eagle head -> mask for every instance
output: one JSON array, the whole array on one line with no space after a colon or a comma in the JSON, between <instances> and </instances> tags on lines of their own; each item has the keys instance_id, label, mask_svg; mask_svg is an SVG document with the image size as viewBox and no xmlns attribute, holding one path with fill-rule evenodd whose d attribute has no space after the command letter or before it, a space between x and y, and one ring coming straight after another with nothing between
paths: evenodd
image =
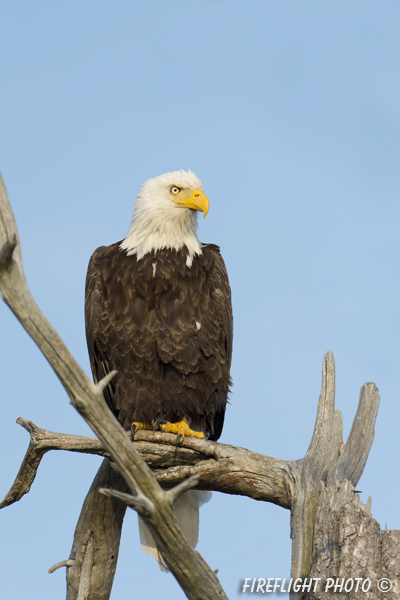
<instances>
[{"instance_id":1,"label":"eagle head","mask_svg":"<svg viewBox=\"0 0 400 600\"><path fill-rule=\"evenodd\" d=\"M208 197L204 193L202 184L195 174L190 171L186 172L182 170L164 174L148 180L140 188L136 201L130 229L127 236L120 245L121 250L127 251L128 255L136 255L138 261L149 252L156 252L164 248L172 248L178 251L182 250L186 246L188 253L186 264L191 267L194 255L201 254L201 244L197 236L197 211L203 212L203 218L207 215L209 207Z\"/></svg>"}]
</instances>

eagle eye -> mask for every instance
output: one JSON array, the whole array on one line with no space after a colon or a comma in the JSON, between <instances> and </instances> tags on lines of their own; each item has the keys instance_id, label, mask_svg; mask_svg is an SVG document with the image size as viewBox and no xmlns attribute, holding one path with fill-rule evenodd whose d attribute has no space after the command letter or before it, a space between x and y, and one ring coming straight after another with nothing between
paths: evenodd
<instances>
[{"instance_id":1,"label":"eagle eye","mask_svg":"<svg viewBox=\"0 0 400 600\"><path fill-rule=\"evenodd\" d=\"M182 189L177 186L174 185L170 187L170 193L174 195L177 195L181 190Z\"/></svg>"}]
</instances>

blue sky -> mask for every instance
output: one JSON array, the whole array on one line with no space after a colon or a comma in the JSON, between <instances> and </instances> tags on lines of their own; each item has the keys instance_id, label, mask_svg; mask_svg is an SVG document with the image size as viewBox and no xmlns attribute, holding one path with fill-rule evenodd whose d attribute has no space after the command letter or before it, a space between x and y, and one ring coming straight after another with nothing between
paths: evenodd
<instances>
[{"instance_id":1,"label":"blue sky","mask_svg":"<svg viewBox=\"0 0 400 600\"><path fill-rule=\"evenodd\" d=\"M83 292L87 263L94 248L121 240L128 231L135 196L143 180L167 171L190 168L200 177L210 201L210 212L199 228L202 241L220 244L231 279L235 323L233 392L221 441L276 457L295 459L304 456L312 435L320 387L322 356L329 348L335 353L337 372L336 406L343 412L345 436L349 431L363 382L374 381L382 393L375 440L360 487L363 501L372 496L372 513L382 527L399 528L400 483L394 474L399 461L398 426L400 411L398 382L399 348L399 95L399 4L394 1L288 1L187 0L183 1L31 3L18 0L3 7L0 46L0 166L18 222L26 275L36 300L84 369L89 373L83 321ZM65 573L46 574L49 566L68 557L81 504L101 459L55 451L45 456L29 496L0 512L0 595L10 600L64 597ZM28 445L28 434L14 422L20 415L49 430L90 435L90 430L73 408L50 367L6 307L0 305L2 401L0 447L3 458L0 496L8 491ZM289 511L243 498L216 494L202 510L199 550L218 575L229 598L237 597L244 577L286 577L290 569ZM149 600L184 598L172 576L160 573L152 559L139 551L136 515L127 516L112 599L131 593Z\"/></svg>"}]
</instances>

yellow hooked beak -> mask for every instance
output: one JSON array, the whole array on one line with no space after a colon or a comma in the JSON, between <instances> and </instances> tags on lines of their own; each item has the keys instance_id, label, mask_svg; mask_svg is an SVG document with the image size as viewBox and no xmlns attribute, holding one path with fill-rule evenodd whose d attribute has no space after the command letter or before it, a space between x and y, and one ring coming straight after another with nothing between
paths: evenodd
<instances>
[{"instance_id":1,"label":"yellow hooked beak","mask_svg":"<svg viewBox=\"0 0 400 600\"><path fill-rule=\"evenodd\" d=\"M208 212L209 208L209 199L201 190L195 189L192 193L191 197L187 198L179 198L179 196L173 199L173 201L184 207L190 208L199 211L203 212L203 218L205 218Z\"/></svg>"}]
</instances>

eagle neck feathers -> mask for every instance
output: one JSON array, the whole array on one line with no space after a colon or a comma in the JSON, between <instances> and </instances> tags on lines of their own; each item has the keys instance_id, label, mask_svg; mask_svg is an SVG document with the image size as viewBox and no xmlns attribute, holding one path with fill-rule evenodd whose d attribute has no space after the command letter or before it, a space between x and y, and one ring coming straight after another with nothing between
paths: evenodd
<instances>
[{"instance_id":1,"label":"eagle neck feathers","mask_svg":"<svg viewBox=\"0 0 400 600\"><path fill-rule=\"evenodd\" d=\"M180 251L187 247L187 257L186 264L189 269L192 265L194 256L202 254L202 245L197 235L197 212L193 210L183 209L172 203L167 204L163 201L158 201L156 194L152 197L147 194L139 194L137 198L129 232L119 248L126 251L128 255L136 255L138 261L149 253L156 253L163 249L173 249Z\"/></svg>"}]
</instances>

